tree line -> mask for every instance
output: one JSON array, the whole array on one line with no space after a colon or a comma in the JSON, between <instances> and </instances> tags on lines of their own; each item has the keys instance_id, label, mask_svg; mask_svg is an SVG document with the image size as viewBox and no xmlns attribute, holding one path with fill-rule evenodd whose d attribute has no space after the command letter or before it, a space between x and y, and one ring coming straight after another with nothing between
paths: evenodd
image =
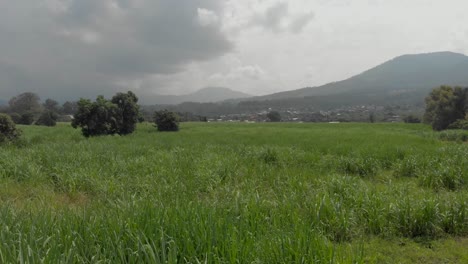
<instances>
[{"instance_id":1,"label":"tree line","mask_svg":"<svg viewBox=\"0 0 468 264\"><path fill-rule=\"evenodd\" d=\"M61 105L55 100L48 98L42 104L39 95L30 92L26 92L13 97L8 102L8 106L4 107L1 112L8 114L15 124L28 125L37 124L35 125L50 126L55 126L57 121L62 117L62 119L68 115L73 115L77 110L77 103L68 101Z\"/></svg>"},{"instance_id":2,"label":"tree line","mask_svg":"<svg viewBox=\"0 0 468 264\"><path fill-rule=\"evenodd\" d=\"M0 111L0 136L0 142L17 140L22 132L16 128L15 124L29 125L34 124L54 127L60 115L72 115L72 127L81 129L82 134L86 137L104 135L127 135L134 132L137 123L143 121L143 116L138 103L138 98L132 91L125 93L118 93L109 100L99 95L95 101L87 99L81 99L77 102L66 102L60 106L58 102L52 99L46 99L42 104L38 95L29 92L21 94L10 99L7 106ZM434 130L439 131L446 129L463 129L468 130L468 88L441 86L432 90L425 100L426 106L424 117L424 122L431 125ZM177 113L163 109L153 113L153 120L158 131L178 131L180 119ZM271 121L279 121L282 117L276 112L270 112L267 117ZM405 122L420 122L416 117L409 117Z\"/></svg>"},{"instance_id":3,"label":"tree line","mask_svg":"<svg viewBox=\"0 0 468 264\"><path fill-rule=\"evenodd\" d=\"M0 117L0 143L7 141L13 141L19 138L21 131L16 128L15 124L28 125L34 124L48 126L55 126L59 115L70 115L72 128L81 128L82 135L86 137L105 135L128 135L135 131L137 123L143 121L137 97L132 91L125 93L118 93L109 100L99 95L96 100L92 101L88 99L81 99L77 102L65 102L61 107L57 101L50 99L41 104L39 96L33 93L24 93L10 99L8 106L1 110ZM158 131L179 131L179 117L176 113L165 110L155 111L153 115L153 120Z\"/></svg>"}]
</instances>

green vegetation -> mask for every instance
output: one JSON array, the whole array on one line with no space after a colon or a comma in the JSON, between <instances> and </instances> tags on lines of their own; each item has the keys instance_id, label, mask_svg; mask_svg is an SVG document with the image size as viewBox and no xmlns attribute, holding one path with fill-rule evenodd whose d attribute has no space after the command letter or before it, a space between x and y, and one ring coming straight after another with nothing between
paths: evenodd
<instances>
[{"instance_id":1,"label":"green vegetation","mask_svg":"<svg viewBox=\"0 0 468 264\"><path fill-rule=\"evenodd\" d=\"M441 141L438 133L421 124L264 124L182 123L180 133L158 133L151 124L144 123L129 137L111 136L85 138L77 131L64 124L54 127L22 126L24 137L17 144L1 146L0 155L0 263L119 263L238 263L468 263L468 207L468 145L464 143Z\"/></svg>"},{"instance_id":2,"label":"green vegetation","mask_svg":"<svg viewBox=\"0 0 468 264\"><path fill-rule=\"evenodd\" d=\"M72 122L73 128L81 127L82 133L85 137L116 134L123 135L131 134L135 130L139 115L139 106L137 105L138 99L135 94L130 91L125 94L121 93L116 94L110 101L105 99L103 96L98 96L95 102L92 102L88 99L79 99L77 112Z\"/></svg>"},{"instance_id":3,"label":"green vegetation","mask_svg":"<svg viewBox=\"0 0 468 264\"><path fill-rule=\"evenodd\" d=\"M56 113L50 110L46 110L41 114L39 118L36 122L35 124L37 125L44 126L48 126L52 127L57 125L56 124L58 117Z\"/></svg>"},{"instance_id":4,"label":"green vegetation","mask_svg":"<svg viewBox=\"0 0 468 264\"><path fill-rule=\"evenodd\" d=\"M169 110L162 110L160 111L155 111L154 116L154 121L158 131L178 131L179 129L179 117L176 113L168 111Z\"/></svg>"},{"instance_id":5,"label":"green vegetation","mask_svg":"<svg viewBox=\"0 0 468 264\"><path fill-rule=\"evenodd\" d=\"M413 123L411 124L421 123L421 119L419 117L412 114L405 116L403 119L404 122L407 123Z\"/></svg>"},{"instance_id":6,"label":"green vegetation","mask_svg":"<svg viewBox=\"0 0 468 264\"><path fill-rule=\"evenodd\" d=\"M267 120L270 122L280 122L281 120L281 114L279 112L275 111L270 111L267 115Z\"/></svg>"},{"instance_id":7,"label":"green vegetation","mask_svg":"<svg viewBox=\"0 0 468 264\"><path fill-rule=\"evenodd\" d=\"M21 131L16 128L15 124L9 116L5 114L0 114L0 143L2 143L14 141L18 139L21 134Z\"/></svg>"},{"instance_id":8,"label":"green vegetation","mask_svg":"<svg viewBox=\"0 0 468 264\"><path fill-rule=\"evenodd\" d=\"M35 124L41 126L55 126L57 121L63 121L70 122L73 114L75 114L77 110L77 102L65 102L61 108L58 102L52 99L48 98L41 105L40 98L36 93L26 92L13 97L9 101L8 106L4 107L0 107L0 113L5 113L9 115L15 124L26 125L30 125Z\"/></svg>"},{"instance_id":9,"label":"green vegetation","mask_svg":"<svg viewBox=\"0 0 468 264\"><path fill-rule=\"evenodd\" d=\"M449 128L458 129L463 129L468 122L468 88L442 86L433 90L426 99L426 111L424 116L425 122L431 124L433 129L439 131Z\"/></svg>"}]
</instances>

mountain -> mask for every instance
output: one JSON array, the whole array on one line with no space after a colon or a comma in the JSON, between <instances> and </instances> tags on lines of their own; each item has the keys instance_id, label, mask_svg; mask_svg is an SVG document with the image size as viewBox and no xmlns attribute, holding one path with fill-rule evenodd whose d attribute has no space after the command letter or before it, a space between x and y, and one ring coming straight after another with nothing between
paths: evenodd
<instances>
[{"instance_id":1,"label":"mountain","mask_svg":"<svg viewBox=\"0 0 468 264\"><path fill-rule=\"evenodd\" d=\"M252 95L232 90L232 89L220 87L207 87L190 94L182 95L153 95L141 97L141 101L145 104L151 104L170 105L179 104L185 102L210 103L208 102L219 102L231 99L235 99L246 98L252 97Z\"/></svg>"},{"instance_id":2,"label":"mountain","mask_svg":"<svg viewBox=\"0 0 468 264\"><path fill-rule=\"evenodd\" d=\"M269 95L250 98L242 101L275 101L283 105L298 103L315 103L333 105L400 103L409 104L422 104L426 95L434 88L441 85L462 86L468 86L468 57L462 54L447 52L408 55L403 55L346 80L332 83L317 87L310 87L296 90L277 93Z\"/></svg>"}]
</instances>

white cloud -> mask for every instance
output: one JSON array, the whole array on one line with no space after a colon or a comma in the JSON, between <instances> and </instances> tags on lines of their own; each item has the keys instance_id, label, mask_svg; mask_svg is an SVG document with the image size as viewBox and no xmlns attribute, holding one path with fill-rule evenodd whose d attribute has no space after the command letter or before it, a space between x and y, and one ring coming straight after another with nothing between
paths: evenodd
<instances>
[{"instance_id":1,"label":"white cloud","mask_svg":"<svg viewBox=\"0 0 468 264\"><path fill-rule=\"evenodd\" d=\"M217 25L219 22L219 17L214 11L202 8L198 8L197 10L198 18L198 23L199 21L200 25L205 26Z\"/></svg>"}]
</instances>

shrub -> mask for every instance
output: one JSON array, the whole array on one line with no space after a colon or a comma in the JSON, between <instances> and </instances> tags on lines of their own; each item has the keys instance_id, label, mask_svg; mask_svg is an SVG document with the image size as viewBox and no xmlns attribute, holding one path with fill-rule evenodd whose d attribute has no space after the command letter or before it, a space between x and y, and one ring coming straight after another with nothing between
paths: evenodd
<instances>
[{"instance_id":1,"label":"shrub","mask_svg":"<svg viewBox=\"0 0 468 264\"><path fill-rule=\"evenodd\" d=\"M449 141L464 142L468 141L468 133L467 131L459 130L447 130L439 133L438 136L440 140Z\"/></svg>"},{"instance_id":2,"label":"shrub","mask_svg":"<svg viewBox=\"0 0 468 264\"><path fill-rule=\"evenodd\" d=\"M8 115L4 114L0 114L0 143L17 140L21 134L21 131L16 128L15 124Z\"/></svg>"},{"instance_id":3,"label":"shrub","mask_svg":"<svg viewBox=\"0 0 468 264\"><path fill-rule=\"evenodd\" d=\"M56 126L57 118L58 120L58 115L55 113L51 111L44 111L36 122L35 124L41 126L50 126L48 127Z\"/></svg>"},{"instance_id":4,"label":"shrub","mask_svg":"<svg viewBox=\"0 0 468 264\"><path fill-rule=\"evenodd\" d=\"M160 131L178 131L179 129L179 117L176 113L168 111L169 110L163 110L159 111L154 112L154 121L159 132Z\"/></svg>"},{"instance_id":5,"label":"shrub","mask_svg":"<svg viewBox=\"0 0 468 264\"><path fill-rule=\"evenodd\" d=\"M413 115L409 115L405 117L404 116L403 121L406 123L421 123L421 119L418 117Z\"/></svg>"},{"instance_id":6,"label":"shrub","mask_svg":"<svg viewBox=\"0 0 468 264\"><path fill-rule=\"evenodd\" d=\"M267 118L269 122L280 122L281 120L281 116L279 112L275 111L272 111L267 114Z\"/></svg>"},{"instance_id":7,"label":"shrub","mask_svg":"<svg viewBox=\"0 0 468 264\"><path fill-rule=\"evenodd\" d=\"M448 129L459 129L468 130L468 120L467 120L460 119L456 121L448 126Z\"/></svg>"}]
</instances>

